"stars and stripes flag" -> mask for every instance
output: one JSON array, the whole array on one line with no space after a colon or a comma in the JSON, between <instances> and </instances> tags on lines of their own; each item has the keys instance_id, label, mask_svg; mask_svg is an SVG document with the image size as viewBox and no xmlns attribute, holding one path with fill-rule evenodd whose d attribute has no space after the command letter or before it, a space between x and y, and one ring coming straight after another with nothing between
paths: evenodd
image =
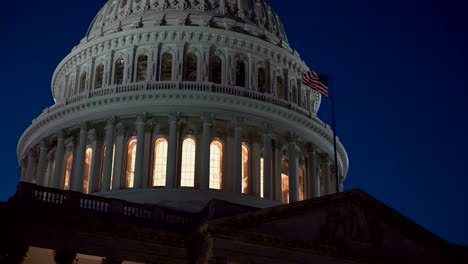
<instances>
[{"instance_id":1,"label":"stars and stripes flag","mask_svg":"<svg viewBox=\"0 0 468 264\"><path fill-rule=\"evenodd\" d=\"M328 98L328 77L324 75L320 75L314 71L310 70L304 74L302 82L305 85L318 92L322 95Z\"/></svg>"}]
</instances>

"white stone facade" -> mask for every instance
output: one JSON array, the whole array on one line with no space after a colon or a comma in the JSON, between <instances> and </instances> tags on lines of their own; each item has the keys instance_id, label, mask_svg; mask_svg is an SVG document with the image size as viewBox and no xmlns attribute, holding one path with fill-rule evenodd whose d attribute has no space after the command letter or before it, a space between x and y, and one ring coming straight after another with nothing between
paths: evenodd
<instances>
[{"instance_id":1,"label":"white stone facade","mask_svg":"<svg viewBox=\"0 0 468 264\"><path fill-rule=\"evenodd\" d=\"M18 145L18 156L22 169L22 180L56 188L64 188L67 173L71 190L141 202L165 204L189 210L201 209L209 199L216 198L257 207L267 207L284 201L284 189L288 191L287 202L334 193L333 139L332 132L316 115L320 105L321 95L301 85L302 76L308 69L297 53L290 48L281 21L264 0L217 0L197 1L111 0L100 11L82 42L58 65L52 80L52 92L57 104L46 109L23 134ZM195 140L194 182L189 191L181 184L182 143L188 138ZM155 142L163 137L168 143L165 186L154 186ZM210 189L210 144L214 141L220 142L222 148L221 187L216 190ZM348 169L348 159L345 149L338 140L339 184L341 188ZM136 139L136 153L129 153L129 143ZM248 149L248 161L243 161L242 146ZM132 175L129 179L129 155L133 157L131 167ZM285 187L283 181L286 174L288 178ZM87 150L91 150L93 156L87 156ZM73 158L68 165L67 160L72 154Z\"/></svg>"}]
</instances>

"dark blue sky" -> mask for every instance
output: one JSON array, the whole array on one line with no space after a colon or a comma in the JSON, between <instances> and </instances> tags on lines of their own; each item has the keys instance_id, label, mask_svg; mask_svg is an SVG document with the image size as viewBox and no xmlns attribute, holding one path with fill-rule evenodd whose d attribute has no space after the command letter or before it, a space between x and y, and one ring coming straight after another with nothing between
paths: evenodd
<instances>
[{"instance_id":1,"label":"dark blue sky","mask_svg":"<svg viewBox=\"0 0 468 264\"><path fill-rule=\"evenodd\" d=\"M350 159L350 170L345 185L346 190L360 188L449 242L468 245L468 203L466 166L468 158L467 119L468 67L468 21L466 1L460 0L430 1L413 0L378 1L371 0L270 0L284 22L291 46L297 50L309 66L323 73L333 72L334 78L338 135L347 149ZM1 101L3 150L1 154L2 180L0 187L0 200L6 200L14 193L19 177L19 169L16 157L17 140L33 119L54 102L50 92L50 80L55 67L82 38L94 16L106 0L55 0L43 1L25 0L3 2L0 20L2 61L0 71L2 96ZM330 123L330 102L324 102L318 116Z\"/></svg>"}]
</instances>

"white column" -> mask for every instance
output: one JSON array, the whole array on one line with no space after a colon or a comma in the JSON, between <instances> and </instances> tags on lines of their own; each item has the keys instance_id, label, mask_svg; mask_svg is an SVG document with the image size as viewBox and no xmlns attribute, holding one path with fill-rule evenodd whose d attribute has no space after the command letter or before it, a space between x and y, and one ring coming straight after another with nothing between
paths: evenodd
<instances>
[{"instance_id":1,"label":"white column","mask_svg":"<svg viewBox=\"0 0 468 264\"><path fill-rule=\"evenodd\" d=\"M314 146L313 145L308 153L307 180L307 187L308 198L314 198L319 197L319 189L320 187L318 182L317 167L317 153Z\"/></svg>"},{"instance_id":2,"label":"white column","mask_svg":"<svg viewBox=\"0 0 468 264\"><path fill-rule=\"evenodd\" d=\"M211 133L211 125L212 113L204 113L202 117L203 123L202 151L201 171L200 180L200 190L209 190L209 183L210 155Z\"/></svg>"},{"instance_id":3,"label":"white column","mask_svg":"<svg viewBox=\"0 0 468 264\"><path fill-rule=\"evenodd\" d=\"M104 163L103 174L103 178L102 182L101 191L109 191L112 183L111 182L111 177L113 168L112 167L112 163L114 151L113 149L114 147L114 126L115 120L116 119L112 118L107 120L107 123L105 129L105 142L106 150Z\"/></svg>"},{"instance_id":4,"label":"white column","mask_svg":"<svg viewBox=\"0 0 468 264\"><path fill-rule=\"evenodd\" d=\"M234 165L233 169L234 173L234 184L233 189L234 193L241 194L242 192L242 157L242 128L240 124L240 120L238 117L234 124Z\"/></svg>"},{"instance_id":5,"label":"white column","mask_svg":"<svg viewBox=\"0 0 468 264\"><path fill-rule=\"evenodd\" d=\"M57 145L55 159L55 166L54 170L53 175L52 187L56 189L61 189L62 187L61 185L60 187L61 179L63 176L64 150L65 152L64 139L64 132L65 131L61 130L58 135L57 141Z\"/></svg>"},{"instance_id":6,"label":"white column","mask_svg":"<svg viewBox=\"0 0 468 264\"><path fill-rule=\"evenodd\" d=\"M169 113L169 129L168 156L167 161L166 188L175 188L176 186L177 158L177 136L178 132L177 129L177 125L178 117L176 113Z\"/></svg>"},{"instance_id":7,"label":"white column","mask_svg":"<svg viewBox=\"0 0 468 264\"><path fill-rule=\"evenodd\" d=\"M120 123L116 125L115 146L114 168L114 172L112 184L112 190L119 190L121 187L122 175L125 175L125 172L123 170L123 164L124 150L125 148L124 143L125 137L124 139L126 127L121 123Z\"/></svg>"},{"instance_id":8,"label":"white column","mask_svg":"<svg viewBox=\"0 0 468 264\"><path fill-rule=\"evenodd\" d=\"M26 179L27 182L32 183L34 179L34 165L36 157L35 151L31 149L28 152L28 157Z\"/></svg>"},{"instance_id":9,"label":"white column","mask_svg":"<svg viewBox=\"0 0 468 264\"><path fill-rule=\"evenodd\" d=\"M252 184L252 194L256 196L261 197L261 193L260 182L261 184L260 175L260 145L259 140L255 139L255 140L252 145L251 164L251 173L252 181L250 181Z\"/></svg>"},{"instance_id":10,"label":"white column","mask_svg":"<svg viewBox=\"0 0 468 264\"><path fill-rule=\"evenodd\" d=\"M289 202L295 202L299 200L299 195L298 190L299 192L298 186L299 188L298 173L298 163L297 146L295 140L296 135L290 135L290 140L288 148L289 181Z\"/></svg>"},{"instance_id":11,"label":"white column","mask_svg":"<svg viewBox=\"0 0 468 264\"><path fill-rule=\"evenodd\" d=\"M264 150L263 154L264 160L264 166L263 170L264 176L263 182L264 188L264 198L269 199L273 199L272 192L272 140L270 132L271 132L271 127L270 125L266 125L265 134L264 133L263 144Z\"/></svg>"},{"instance_id":12,"label":"white column","mask_svg":"<svg viewBox=\"0 0 468 264\"><path fill-rule=\"evenodd\" d=\"M46 186L45 177L46 179L45 175L47 158L47 144L45 140L43 139L40 144L40 153L37 171L36 176L36 184L39 185Z\"/></svg>"},{"instance_id":13,"label":"white column","mask_svg":"<svg viewBox=\"0 0 468 264\"><path fill-rule=\"evenodd\" d=\"M146 113L144 113L137 116L136 126L137 130L137 144L136 149L135 168L134 187L135 189L142 188L143 169L144 142L145 133L145 129Z\"/></svg>"},{"instance_id":14,"label":"white column","mask_svg":"<svg viewBox=\"0 0 468 264\"><path fill-rule=\"evenodd\" d=\"M86 149L88 134L88 128L86 123L82 123L80 126L80 134L76 156L74 156L75 161L74 166L75 164L73 176L71 180L72 184L70 189L74 191L81 192L83 191L84 166L86 153Z\"/></svg>"},{"instance_id":15,"label":"white column","mask_svg":"<svg viewBox=\"0 0 468 264\"><path fill-rule=\"evenodd\" d=\"M145 142L144 146L143 163L143 179L142 188L147 188L152 185L152 180L149 179L151 174L150 171L150 164L153 164L150 160L152 156L152 153L151 149L155 147L153 145L154 141L152 139L152 129L154 124L154 120L152 119L145 122L145 134L144 138Z\"/></svg>"},{"instance_id":16,"label":"white column","mask_svg":"<svg viewBox=\"0 0 468 264\"><path fill-rule=\"evenodd\" d=\"M54 158L51 152L47 157L48 160L47 163L46 175L44 179L44 186L48 187L52 187L53 181L52 183L53 176L54 162Z\"/></svg>"},{"instance_id":17,"label":"white column","mask_svg":"<svg viewBox=\"0 0 468 264\"><path fill-rule=\"evenodd\" d=\"M281 165L282 159L282 154L280 142L276 141L275 150L275 173L274 177L275 187L275 200L282 202L282 163Z\"/></svg>"},{"instance_id":18,"label":"white column","mask_svg":"<svg viewBox=\"0 0 468 264\"><path fill-rule=\"evenodd\" d=\"M92 156L90 172L89 178L90 185L89 189L89 193L96 192L100 190L101 175L102 153L103 153L102 148L103 147L102 140L102 134L95 130L93 130L88 133L88 138L92 145Z\"/></svg>"},{"instance_id":19,"label":"white column","mask_svg":"<svg viewBox=\"0 0 468 264\"><path fill-rule=\"evenodd\" d=\"M331 158L327 157L327 159L324 165L324 172L325 190L327 195L331 194L333 193L333 189L331 177L332 177L331 170L332 162Z\"/></svg>"}]
</instances>

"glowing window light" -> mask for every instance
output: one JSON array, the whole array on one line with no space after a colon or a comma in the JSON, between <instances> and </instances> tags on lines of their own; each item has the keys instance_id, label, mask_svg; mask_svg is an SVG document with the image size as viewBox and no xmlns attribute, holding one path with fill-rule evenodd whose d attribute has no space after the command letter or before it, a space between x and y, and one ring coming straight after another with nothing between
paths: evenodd
<instances>
[{"instance_id":1,"label":"glowing window light","mask_svg":"<svg viewBox=\"0 0 468 264\"><path fill-rule=\"evenodd\" d=\"M194 187L195 177L195 166L196 144L194 140L190 138L186 138L183 142L182 147L182 153L181 174L181 178L180 187Z\"/></svg>"},{"instance_id":2,"label":"glowing window light","mask_svg":"<svg viewBox=\"0 0 468 264\"><path fill-rule=\"evenodd\" d=\"M87 148L85 158L84 170L83 181L83 193L89 193L90 185L91 166L92 160L93 152L92 148Z\"/></svg>"},{"instance_id":3,"label":"glowing window light","mask_svg":"<svg viewBox=\"0 0 468 264\"><path fill-rule=\"evenodd\" d=\"M249 163L248 165L249 159L249 151L248 147L244 144L242 146L242 193L248 193L249 189Z\"/></svg>"},{"instance_id":4,"label":"glowing window light","mask_svg":"<svg viewBox=\"0 0 468 264\"><path fill-rule=\"evenodd\" d=\"M212 189L216 189L220 190L222 185L222 165L223 151L223 147L220 141L213 141L210 146L210 173L209 171L210 179L209 188Z\"/></svg>"},{"instance_id":5,"label":"glowing window light","mask_svg":"<svg viewBox=\"0 0 468 264\"><path fill-rule=\"evenodd\" d=\"M126 176L126 188L133 188L134 186L134 180L136 152L137 141L136 139L132 139L128 144L128 150Z\"/></svg>"},{"instance_id":6,"label":"glowing window light","mask_svg":"<svg viewBox=\"0 0 468 264\"><path fill-rule=\"evenodd\" d=\"M168 141L164 138L160 138L155 141L154 156L153 180L153 186L165 186L166 184L167 161L168 147Z\"/></svg>"},{"instance_id":7,"label":"glowing window light","mask_svg":"<svg viewBox=\"0 0 468 264\"><path fill-rule=\"evenodd\" d=\"M65 190L69 190L70 188L70 180L72 167L73 159L73 155L69 155L66 161L66 168L65 173L64 184L63 189Z\"/></svg>"}]
</instances>

